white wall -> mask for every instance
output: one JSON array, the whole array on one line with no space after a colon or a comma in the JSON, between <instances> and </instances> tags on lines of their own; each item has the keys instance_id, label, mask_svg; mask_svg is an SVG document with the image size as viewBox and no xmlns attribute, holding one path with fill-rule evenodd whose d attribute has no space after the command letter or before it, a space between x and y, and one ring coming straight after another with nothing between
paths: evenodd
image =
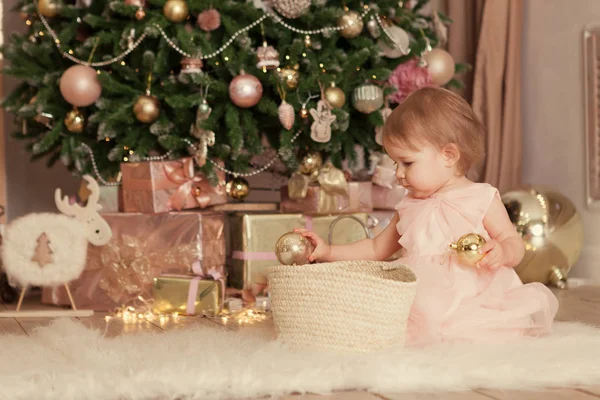
<instances>
[{"instance_id":1,"label":"white wall","mask_svg":"<svg viewBox=\"0 0 600 400\"><path fill-rule=\"evenodd\" d=\"M523 174L525 183L544 184L558 189L570 198L581 213L584 221L585 243L579 263L572 270L572 276L600 279L600 213L586 209L585 192L585 151L582 33L585 25L596 23L600 26L600 0L529 0L525 2L525 13L523 44L523 124L524 146Z\"/></svg>"}]
</instances>

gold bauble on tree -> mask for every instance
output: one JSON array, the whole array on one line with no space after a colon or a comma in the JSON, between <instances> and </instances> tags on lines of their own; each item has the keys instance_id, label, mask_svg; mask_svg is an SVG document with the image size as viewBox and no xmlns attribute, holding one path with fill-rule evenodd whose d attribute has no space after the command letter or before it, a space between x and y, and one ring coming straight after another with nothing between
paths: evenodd
<instances>
[{"instance_id":1,"label":"gold bauble on tree","mask_svg":"<svg viewBox=\"0 0 600 400\"><path fill-rule=\"evenodd\" d=\"M51 18L57 15L59 11L59 4L57 0L39 0L38 3L38 10L41 15L48 18Z\"/></svg>"},{"instance_id":2,"label":"gold bauble on tree","mask_svg":"<svg viewBox=\"0 0 600 400\"><path fill-rule=\"evenodd\" d=\"M303 265L309 263L309 258L313 251L313 246L310 241L299 233L295 232L288 232L279 238L275 246L275 253L280 263L284 265Z\"/></svg>"},{"instance_id":3,"label":"gold bauble on tree","mask_svg":"<svg viewBox=\"0 0 600 400\"><path fill-rule=\"evenodd\" d=\"M292 66L288 66L277 69L277 75L280 81L284 83L290 89L294 89L298 86L299 80L299 65Z\"/></svg>"},{"instance_id":4,"label":"gold bauble on tree","mask_svg":"<svg viewBox=\"0 0 600 400\"><path fill-rule=\"evenodd\" d=\"M340 30L340 34L347 39L351 39L356 37L360 35L363 29L364 25L359 13L352 10L348 10L339 18L337 22L337 26L340 27L344 26L344 28Z\"/></svg>"},{"instance_id":5,"label":"gold bauble on tree","mask_svg":"<svg viewBox=\"0 0 600 400\"><path fill-rule=\"evenodd\" d=\"M156 97L149 95L141 95L136 101L133 108L133 112L138 120L143 123L152 123L159 117L160 113L160 105L158 100Z\"/></svg>"},{"instance_id":6,"label":"gold bauble on tree","mask_svg":"<svg viewBox=\"0 0 600 400\"><path fill-rule=\"evenodd\" d=\"M512 222L525 244L525 257L515 270L524 283L539 282L563 288L567 287L567 276L573 266L578 259L583 246L584 235L581 217L574 205L567 197L556 191L542 186L529 186L522 189L507 192L502 195L502 200Z\"/></svg>"},{"instance_id":7,"label":"gold bauble on tree","mask_svg":"<svg viewBox=\"0 0 600 400\"><path fill-rule=\"evenodd\" d=\"M258 103L262 97L263 91L262 85L259 79L253 75L247 74L242 70L239 75L234 78L230 83L229 88L229 96L232 102L237 106L243 108L248 108L252 107Z\"/></svg>"},{"instance_id":8,"label":"gold bauble on tree","mask_svg":"<svg viewBox=\"0 0 600 400\"><path fill-rule=\"evenodd\" d=\"M183 21L188 17L189 13L187 2L183 0L168 0L165 4L163 8L163 13L168 20L175 23Z\"/></svg>"},{"instance_id":9,"label":"gold bauble on tree","mask_svg":"<svg viewBox=\"0 0 600 400\"><path fill-rule=\"evenodd\" d=\"M241 200L245 198L250 192L249 183L244 179L240 177L236 177L229 181L226 185L226 193L232 198L237 200Z\"/></svg>"},{"instance_id":10,"label":"gold bauble on tree","mask_svg":"<svg viewBox=\"0 0 600 400\"><path fill-rule=\"evenodd\" d=\"M85 124L85 118L83 114L76 108L72 109L74 110L69 111L66 115L64 119L64 123L68 131L72 133L79 133L83 132Z\"/></svg>"},{"instance_id":11,"label":"gold bauble on tree","mask_svg":"<svg viewBox=\"0 0 600 400\"><path fill-rule=\"evenodd\" d=\"M443 49L435 48L421 56L425 63L433 83L436 85L442 86L448 83L453 78L455 71L455 64L451 55Z\"/></svg>"},{"instance_id":12,"label":"gold bauble on tree","mask_svg":"<svg viewBox=\"0 0 600 400\"><path fill-rule=\"evenodd\" d=\"M322 157L320 153L316 152L312 153L312 152L305 155L302 160L299 167L299 171L304 174L311 174L319 170L323 163Z\"/></svg>"},{"instance_id":13,"label":"gold bauble on tree","mask_svg":"<svg viewBox=\"0 0 600 400\"><path fill-rule=\"evenodd\" d=\"M475 266L485 255L478 252L485 245L486 241L482 236L474 233L470 233L462 236L456 242L449 245L450 249L455 251L459 259L464 263L468 265Z\"/></svg>"},{"instance_id":14,"label":"gold bauble on tree","mask_svg":"<svg viewBox=\"0 0 600 400\"><path fill-rule=\"evenodd\" d=\"M332 82L330 87L326 88L324 92L325 98L328 104L333 108L339 108L343 107L346 101L345 94L341 88L336 87L334 82Z\"/></svg>"},{"instance_id":15,"label":"gold bauble on tree","mask_svg":"<svg viewBox=\"0 0 600 400\"><path fill-rule=\"evenodd\" d=\"M373 84L367 83L362 85L361 85L354 89L352 99L354 107L359 111L366 114L369 114L380 109L384 103L384 94L382 88Z\"/></svg>"}]
</instances>

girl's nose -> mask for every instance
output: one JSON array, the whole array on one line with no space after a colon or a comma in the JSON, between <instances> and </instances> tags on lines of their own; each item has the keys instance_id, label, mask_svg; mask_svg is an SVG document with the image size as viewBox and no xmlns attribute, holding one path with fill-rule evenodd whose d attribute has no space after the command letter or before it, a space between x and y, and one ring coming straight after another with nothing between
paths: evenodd
<instances>
[{"instance_id":1,"label":"girl's nose","mask_svg":"<svg viewBox=\"0 0 600 400\"><path fill-rule=\"evenodd\" d=\"M396 177L399 179L403 179L405 176L404 168L401 167L403 166L398 166L396 172Z\"/></svg>"}]
</instances>

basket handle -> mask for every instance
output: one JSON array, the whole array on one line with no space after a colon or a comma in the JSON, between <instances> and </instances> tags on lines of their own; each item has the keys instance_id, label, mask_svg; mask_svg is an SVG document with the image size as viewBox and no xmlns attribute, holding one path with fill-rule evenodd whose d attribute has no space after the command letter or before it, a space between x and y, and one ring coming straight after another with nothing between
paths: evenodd
<instances>
[{"instance_id":1,"label":"basket handle","mask_svg":"<svg viewBox=\"0 0 600 400\"><path fill-rule=\"evenodd\" d=\"M365 223L355 216L349 214L347 215L340 215L330 224L328 236L328 242L331 246L333 237L333 230L335 226L340 220L348 218L354 220L360 224L364 230L366 238L372 238L372 233ZM373 226L377 225L377 220L373 217L369 217L372 221L370 219L369 225L373 225Z\"/></svg>"}]
</instances>

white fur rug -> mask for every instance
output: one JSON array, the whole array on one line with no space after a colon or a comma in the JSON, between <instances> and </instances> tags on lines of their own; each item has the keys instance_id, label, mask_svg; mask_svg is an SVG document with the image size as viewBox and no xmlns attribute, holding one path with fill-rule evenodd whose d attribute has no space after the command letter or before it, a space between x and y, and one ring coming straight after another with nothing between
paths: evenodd
<instances>
[{"instance_id":1,"label":"white fur rug","mask_svg":"<svg viewBox=\"0 0 600 400\"><path fill-rule=\"evenodd\" d=\"M364 389L377 392L436 391L464 390L473 388L530 389L554 386L575 386L600 383L600 330L579 324L558 323L552 336L539 339L526 339L502 345L446 345L427 350L413 351L398 349L375 354L346 356L308 350L292 351L280 343L268 339L268 332L258 329L247 329L236 332L227 332L218 328L195 327L159 333L147 333L103 339L103 332L88 329L76 322L65 319L37 329L32 336L0 335L0 399L213 399L278 395L296 392L326 393L335 390Z\"/></svg>"}]
</instances>

